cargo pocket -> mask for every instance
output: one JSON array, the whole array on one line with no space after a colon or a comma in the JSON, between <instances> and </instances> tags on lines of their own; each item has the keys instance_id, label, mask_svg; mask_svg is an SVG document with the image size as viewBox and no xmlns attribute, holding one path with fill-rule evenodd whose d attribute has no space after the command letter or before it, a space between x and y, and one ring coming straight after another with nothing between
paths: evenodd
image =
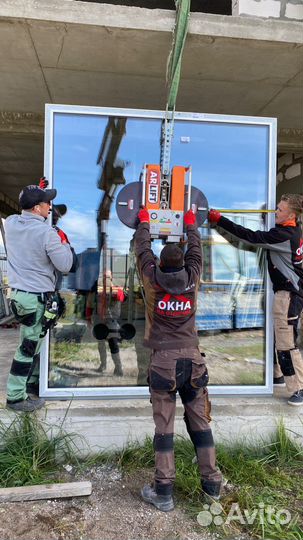
<instances>
[{"instance_id":1,"label":"cargo pocket","mask_svg":"<svg viewBox=\"0 0 303 540\"><path fill-rule=\"evenodd\" d=\"M290 293L290 300L287 318L288 318L288 324L296 326L298 324L299 318L301 314L303 306L303 300L300 296L296 295L298 294Z\"/></svg>"},{"instance_id":2,"label":"cargo pocket","mask_svg":"<svg viewBox=\"0 0 303 540\"><path fill-rule=\"evenodd\" d=\"M33 326L36 322L36 317L37 305L38 301L36 295L27 295L26 301L26 305L20 302L16 299L11 299L11 308L14 315L17 321L26 326Z\"/></svg>"},{"instance_id":3,"label":"cargo pocket","mask_svg":"<svg viewBox=\"0 0 303 540\"><path fill-rule=\"evenodd\" d=\"M148 375L150 388L157 391L165 391L170 392L176 390L176 361L169 358L168 352L162 351L157 351L151 355L151 361Z\"/></svg>"},{"instance_id":4,"label":"cargo pocket","mask_svg":"<svg viewBox=\"0 0 303 540\"><path fill-rule=\"evenodd\" d=\"M207 368L205 364L206 363L200 363L192 362L191 385L193 388L198 389L204 387L206 387L209 381L209 377Z\"/></svg>"}]
</instances>

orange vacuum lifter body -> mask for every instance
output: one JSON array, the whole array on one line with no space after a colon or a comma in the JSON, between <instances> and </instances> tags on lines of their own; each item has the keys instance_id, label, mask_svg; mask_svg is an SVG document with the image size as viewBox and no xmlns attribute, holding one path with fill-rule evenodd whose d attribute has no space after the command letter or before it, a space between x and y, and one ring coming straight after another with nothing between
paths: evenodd
<instances>
[{"instance_id":1,"label":"orange vacuum lifter body","mask_svg":"<svg viewBox=\"0 0 303 540\"><path fill-rule=\"evenodd\" d=\"M143 189L142 205L144 205L148 211L150 216L150 232L152 238L167 237L181 237L183 234L183 222L185 199L184 201L186 176L190 169L179 165L172 168L170 185L166 179L161 182L161 172L160 165L154 165L150 164L145 166L143 177L145 178L145 190Z\"/></svg>"},{"instance_id":2,"label":"orange vacuum lifter body","mask_svg":"<svg viewBox=\"0 0 303 540\"><path fill-rule=\"evenodd\" d=\"M192 172L191 167L174 166L168 176L161 175L161 166L157 164L146 164L139 182L133 182L125 185L118 195L116 202L116 209L119 219L130 228L137 228L137 215L142 205L148 210L150 218L150 233L152 239L162 239L168 242L179 242L184 235L184 226L183 221L184 213L189 209L195 211L198 227L206 220L208 204L204 194L199 190L191 185Z\"/></svg>"}]
</instances>

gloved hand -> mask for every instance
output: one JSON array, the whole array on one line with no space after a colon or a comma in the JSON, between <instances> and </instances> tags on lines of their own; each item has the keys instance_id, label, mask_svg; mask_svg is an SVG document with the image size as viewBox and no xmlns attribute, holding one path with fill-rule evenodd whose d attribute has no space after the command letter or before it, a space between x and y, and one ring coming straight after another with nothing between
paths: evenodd
<instances>
[{"instance_id":1,"label":"gloved hand","mask_svg":"<svg viewBox=\"0 0 303 540\"><path fill-rule=\"evenodd\" d=\"M219 211L214 209L210 209L209 213L208 214L208 221L211 223L218 223L221 217L222 217L220 212Z\"/></svg>"},{"instance_id":2,"label":"gloved hand","mask_svg":"<svg viewBox=\"0 0 303 540\"><path fill-rule=\"evenodd\" d=\"M61 240L61 243L66 243L70 244L70 243L67 236L64 232L64 231L60 229L57 227L55 227L56 230Z\"/></svg>"},{"instance_id":3,"label":"gloved hand","mask_svg":"<svg viewBox=\"0 0 303 540\"><path fill-rule=\"evenodd\" d=\"M141 223L149 223L150 221L149 213L148 212L146 208L144 207L143 209L142 207L138 213L138 218Z\"/></svg>"},{"instance_id":4,"label":"gloved hand","mask_svg":"<svg viewBox=\"0 0 303 540\"><path fill-rule=\"evenodd\" d=\"M40 178L38 187L41 189L46 189L49 184L49 181L45 178L47 177L43 177L41 178Z\"/></svg>"},{"instance_id":5,"label":"gloved hand","mask_svg":"<svg viewBox=\"0 0 303 540\"><path fill-rule=\"evenodd\" d=\"M186 226L190 225L194 225L196 222L196 216L194 212L191 209L187 211L184 216L184 222Z\"/></svg>"},{"instance_id":6,"label":"gloved hand","mask_svg":"<svg viewBox=\"0 0 303 540\"><path fill-rule=\"evenodd\" d=\"M124 301L125 297L124 292L122 287L119 287L117 291L116 296L117 301L121 302L122 303Z\"/></svg>"}]
</instances>

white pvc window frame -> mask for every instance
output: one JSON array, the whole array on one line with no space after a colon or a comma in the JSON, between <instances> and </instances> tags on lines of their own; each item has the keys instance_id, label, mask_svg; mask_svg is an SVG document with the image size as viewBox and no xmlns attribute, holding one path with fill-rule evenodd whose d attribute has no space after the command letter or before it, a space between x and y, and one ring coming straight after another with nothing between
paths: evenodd
<instances>
[{"instance_id":1,"label":"white pvc window frame","mask_svg":"<svg viewBox=\"0 0 303 540\"><path fill-rule=\"evenodd\" d=\"M45 109L44 174L49 179L51 188L53 179L54 119L55 114L66 114L112 116L133 118L164 119L165 111L111 108L65 105L46 104ZM148 387L125 386L103 387L49 388L48 383L49 359L49 340L45 338L41 351L40 386L40 395L49 399L69 399L73 398L104 399L114 399L147 398L149 394ZM268 126L268 173L267 202L268 208L275 208L276 200L276 168L277 138L277 118L272 118L180 112L175 112L175 121L208 122ZM272 311L273 295L272 288L268 273L266 273L265 281L266 293L265 336L265 385L226 385L210 386L208 392L212 395L268 395L273 393L273 334ZM268 214L268 228L272 227L274 223L274 214Z\"/></svg>"}]
</instances>

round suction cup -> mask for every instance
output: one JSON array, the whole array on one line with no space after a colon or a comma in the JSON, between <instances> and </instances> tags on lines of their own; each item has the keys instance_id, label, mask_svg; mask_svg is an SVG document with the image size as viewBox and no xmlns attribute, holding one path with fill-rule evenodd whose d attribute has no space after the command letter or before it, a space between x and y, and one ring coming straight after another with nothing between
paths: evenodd
<instances>
[{"instance_id":1,"label":"round suction cup","mask_svg":"<svg viewBox=\"0 0 303 540\"><path fill-rule=\"evenodd\" d=\"M190 207L196 214L196 219L198 227L202 225L207 218L208 214L208 202L204 194L199 189L192 186L191 189L191 203ZM184 208L187 209L188 199L188 193L186 190L185 197Z\"/></svg>"},{"instance_id":2,"label":"round suction cup","mask_svg":"<svg viewBox=\"0 0 303 540\"><path fill-rule=\"evenodd\" d=\"M93 335L98 341L106 339L109 333L109 329L108 328L105 324L101 323L94 325L92 332Z\"/></svg>"},{"instance_id":3,"label":"round suction cup","mask_svg":"<svg viewBox=\"0 0 303 540\"><path fill-rule=\"evenodd\" d=\"M142 182L132 182L123 187L123 188L119 193L116 199L116 211L119 218L121 222L130 228L135 229L138 223L137 219L137 215L140 209L142 202Z\"/></svg>"},{"instance_id":4,"label":"round suction cup","mask_svg":"<svg viewBox=\"0 0 303 540\"><path fill-rule=\"evenodd\" d=\"M130 340L134 337L136 333L136 329L135 328L132 324L128 323L126 323L122 325L120 329L120 334L121 338L126 340Z\"/></svg>"}]
</instances>

